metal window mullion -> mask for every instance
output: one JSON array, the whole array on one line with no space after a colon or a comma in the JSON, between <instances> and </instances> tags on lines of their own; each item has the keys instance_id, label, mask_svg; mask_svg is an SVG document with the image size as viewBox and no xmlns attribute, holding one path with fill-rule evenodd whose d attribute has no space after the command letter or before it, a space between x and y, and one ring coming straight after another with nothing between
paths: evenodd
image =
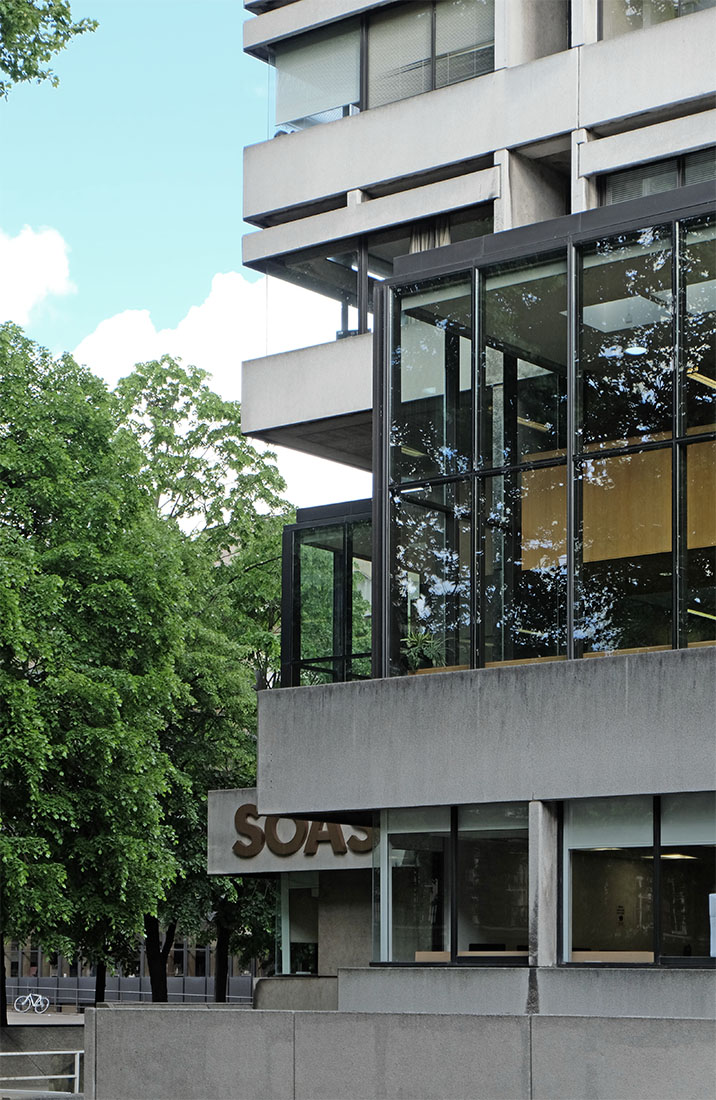
<instances>
[{"instance_id":1,"label":"metal window mullion","mask_svg":"<svg viewBox=\"0 0 716 1100\"><path fill-rule=\"evenodd\" d=\"M386 286L377 287L374 303L373 368L373 468L375 480L373 502L373 535L374 583L372 588L373 648L372 675L378 679L388 675L388 636L390 589L389 536L390 526L389 461L389 427L391 419L390 380L391 370L390 361L395 293Z\"/></svg>"},{"instance_id":2,"label":"metal window mullion","mask_svg":"<svg viewBox=\"0 0 716 1100\"><path fill-rule=\"evenodd\" d=\"M452 964L457 961L458 941L458 915L457 892L457 848L458 826L458 806L451 806L450 813L449 859L447 888L449 892L449 902L450 924L449 934L450 938L450 955Z\"/></svg>"},{"instance_id":3,"label":"metal window mullion","mask_svg":"<svg viewBox=\"0 0 716 1100\"><path fill-rule=\"evenodd\" d=\"M368 64L368 51L369 15L364 15L361 20L360 29L359 78L359 111L365 111L368 107L368 81L369 77Z\"/></svg>"},{"instance_id":4,"label":"metal window mullion","mask_svg":"<svg viewBox=\"0 0 716 1100\"><path fill-rule=\"evenodd\" d=\"M675 222L673 228L672 267L672 378L673 417L672 436L672 647L677 649L687 646L686 600L687 560L686 521L686 480L688 459L685 444L678 442L685 435L685 375L682 351L682 322L685 312L685 288L683 274L680 222Z\"/></svg>"},{"instance_id":5,"label":"metal window mullion","mask_svg":"<svg viewBox=\"0 0 716 1100\"><path fill-rule=\"evenodd\" d=\"M430 54L430 90L435 90L436 86L436 67L437 63L436 58L437 24L437 0L433 0L431 8L431 31Z\"/></svg>"},{"instance_id":6,"label":"metal window mullion","mask_svg":"<svg viewBox=\"0 0 716 1100\"><path fill-rule=\"evenodd\" d=\"M658 962L661 954L661 838L661 799L659 795L654 795L652 804L653 822L653 871L652 894L654 963Z\"/></svg>"},{"instance_id":7,"label":"metal window mullion","mask_svg":"<svg viewBox=\"0 0 716 1100\"><path fill-rule=\"evenodd\" d=\"M566 652L567 660L581 655L581 650L575 653L576 543L578 519L581 509L581 478L578 482L575 460L578 422L578 373L577 319L580 302L576 248L570 243L567 249L567 437L566 441L567 485L566 536Z\"/></svg>"},{"instance_id":8,"label":"metal window mullion","mask_svg":"<svg viewBox=\"0 0 716 1100\"><path fill-rule=\"evenodd\" d=\"M479 592L481 584L480 530L479 483L474 474L470 479L470 499L471 521L470 548L471 575L470 580L470 653L469 660L471 669L477 667L479 647L480 617ZM479 272L473 267L471 274L471 301L472 323L471 358L471 447L470 466L473 471L479 466L479 420L480 396L483 387L478 384L479 374L479 337L482 330L482 320L478 310L478 302Z\"/></svg>"},{"instance_id":9,"label":"metal window mullion","mask_svg":"<svg viewBox=\"0 0 716 1100\"><path fill-rule=\"evenodd\" d=\"M485 583L486 567L484 502L484 474L481 470L483 441L486 437L487 397L485 356L482 334L484 330L485 302L485 285L482 273L479 269L475 274L475 331L479 338L475 340L475 411L474 466L480 472L474 480L475 554L473 558L475 562L475 611L476 623L473 667L482 668L485 662Z\"/></svg>"}]
</instances>

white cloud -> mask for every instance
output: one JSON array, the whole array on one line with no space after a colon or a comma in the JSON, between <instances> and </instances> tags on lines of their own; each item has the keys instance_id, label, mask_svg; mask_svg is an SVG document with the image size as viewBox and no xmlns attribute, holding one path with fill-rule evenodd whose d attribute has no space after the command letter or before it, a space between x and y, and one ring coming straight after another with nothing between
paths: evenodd
<instances>
[{"instance_id":1,"label":"white cloud","mask_svg":"<svg viewBox=\"0 0 716 1100\"><path fill-rule=\"evenodd\" d=\"M279 280L262 278L253 282L234 272L214 276L209 295L202 304L192 307L175 328L156 330L148 310L127 310L104 321L74 349L74 357L105 379L111 387L138 363L168 354L211 372L213 388L228 399L240 399L240 368L243 360L333 340L341 322L338 304ZM299 507L370 496L370 475L333 463L279 447L278 464L287 483L287 497Z\"/></svg>"},{"instance_id":2,"label":"white cloud","mask_svg":"<svg viewBox=\"0 0 716 1100\"><path fill-rule=\"evenodd\" d=\"M17 236L11 237L0 230L0 321L12 321L23 326L27 325L32 309L49 295L65 295L73 293L76 289L69 276L68 246L58 231L51 228L34 229L26 225Z\"/></svg>"}]
</instances>

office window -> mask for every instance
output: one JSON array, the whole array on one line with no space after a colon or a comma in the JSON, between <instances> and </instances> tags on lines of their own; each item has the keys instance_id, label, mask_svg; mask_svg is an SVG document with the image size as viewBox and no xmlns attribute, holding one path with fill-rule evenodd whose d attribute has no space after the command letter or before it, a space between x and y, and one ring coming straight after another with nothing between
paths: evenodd
<instances>
[{"instance_id":1,"label":"office window","mask_svg":"<svg viewBox=\"0 0 716 1100\"><path fill-rule=\"evenodd\" d=\"M716 795L712 792L671 795L576 800L565 805L564 830L564 959L568 962L611 962L648 963L664 959L705 958L712 953L709 931L709 895L713 893L716 870Z\"/></svg>"},{"instance_id":2,"label":"office window","mask_svg":"<svg viewBox=\"0 0 716 1100\"><path fill-rule=\"evenodd\" d=\"M441 0L435 7L436 18L435 31L435 54L436 58L435 87L441 87L490 72L494 67L494 0Z\"/></svg>"},{"instance_id":3,"label":"office window","mask_svg":"<svg viewBox=\"0 0 716 1100\"><path fill-rule=\"evenodd\" d=\"M528 954L528 810L526 802L392 810L382 812L379 840L374 857L376 865L374 902L379 934L374 944L381 961L424 964L437 963L471 964L510 961L510 965L526 963Z\"/></svg>"},{"instance_id":4,"label":"office window","mask_svg":"<svg viewBox=\"0 0 716 1100\"><path fill-rule=\"evenodd\" d=\"M601 7L602 30L601 37L605 39L651 26L716 6L716 0L602 0Z\"/></svg>"},{"instance_id":5,"label":"office window","mask_svg":"<svg viewBox=\"0 0 716 1100\"><path fill-rule=\"evenodd\" d=\"M275 125L281 133L304 129L316 124L336 120L358 109L360 98L360 26L357 20L340 25L340 32L333 27L310 33L276 46L274 52L276 77Z\"/></svg>"},{"instance_id":6,"label":"office window","mask_svg":"<svg viewBox=\"0 0 716 1100\"><path fill-rule=\"evenodd\" d=\"M668 191L681 186L688 186L716 179L716 147L710 147L684 155L640 165L605 175L601 180L603 205L610 205Z\"/></svg>"},{"instance_id":7,"label":"office window","mask_svg":"<svg viewBox=\"0 0 716 1100\"><path fill-rule=\"evenodd\" d=\"M527 957L528 953L528 808L523 802L458 807L456 867L457 953L460 958L482 959L506 955Z\"/></svg>"}]
</instances>

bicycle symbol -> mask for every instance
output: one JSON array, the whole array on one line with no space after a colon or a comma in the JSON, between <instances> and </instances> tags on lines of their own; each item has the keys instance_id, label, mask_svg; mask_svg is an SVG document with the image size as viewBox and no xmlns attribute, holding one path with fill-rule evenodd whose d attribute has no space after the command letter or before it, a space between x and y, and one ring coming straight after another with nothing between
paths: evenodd
<instances>
[{"instance_id":1,"label":"bicycle symbol","mask_svg":"<svg viewBox=\"0 0 716 1100\"><path fill-rule=\"evenodd\" d=\"M14 1010L20 1012L28 1012L31 1008L37 1013L44 1013L49 1007L50 1002L48 998L38 993L29 992L27 995L17 997L14 1002Z\"/></svg>"}]
</instances>

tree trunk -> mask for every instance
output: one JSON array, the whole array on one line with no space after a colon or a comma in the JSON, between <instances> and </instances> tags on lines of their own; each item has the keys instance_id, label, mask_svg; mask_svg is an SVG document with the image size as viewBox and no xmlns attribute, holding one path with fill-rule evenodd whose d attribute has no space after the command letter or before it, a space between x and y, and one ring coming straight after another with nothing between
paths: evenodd
<instances>
[{"instance_id":1,"label":"tree trunk","mask_svg":"<svg viewBox=\"0 0 716 1100\"><path fill-rule=\"evenodd\" d=\"M176 922L170 923L166 931L163 945L161 941L159 922L157 917L149 915L144 915L146 959L149 971L153 1003L166 1003L168 999L167 984L167 960L173 944L176 931Z\"/></svg>"},{"instance_id":2,"label":"tree trunk","mask_svg":"<svg viewBox=\"0 0 716 1100\"><path fill-rule=\"evenodd\" d=\"M96 964L95 995L94 1001L95 1005L105 1000L106 979L107 971L106 962L101 961Z\"/></svg>"},{"instance_id":3,"label":"tree trunk","mask_svg":"<svg viewBox=\"0 0 716 1100\"><path fill-rule=\"evenodd\" d=\"M215 952L215 967L214 998L216 1003L225 1003L227 999L228 961L228 953L231 930L222 923L217 921L217 936Z\"/></svg>"},{"instance_id":4,"label":"tree trunk","mask_svg":"<svg viewBox=\"0 0 716 1100\"><path fill-rule=\"evenodd\" d=\"M0 932L0 960L2 963L2 973L0 983L0 1028L8 1028L7 1003L6 971L5 968L4 935Z\"/></svg>"}]
</instances>

